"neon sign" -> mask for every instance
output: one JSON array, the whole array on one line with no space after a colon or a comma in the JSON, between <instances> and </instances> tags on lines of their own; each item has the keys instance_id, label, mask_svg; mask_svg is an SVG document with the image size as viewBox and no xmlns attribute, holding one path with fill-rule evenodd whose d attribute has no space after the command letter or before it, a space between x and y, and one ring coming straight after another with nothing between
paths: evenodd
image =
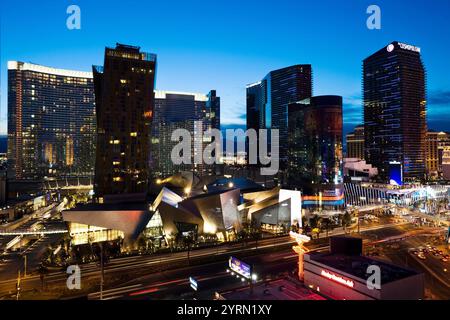
<instances>
[{"instance_id":1,"label":"neon sign","mask_svg":"<svg viewBox=\"0 0 450 320\"><path fill-rule=\"evenodd\" d=\"M336 275L324 270L321 271L321 276L322 276L329 279L334 281L345 285L352 288L354 287L354 282L350 280L347 280L342 277Z\"/></svg>"}]
</instances>

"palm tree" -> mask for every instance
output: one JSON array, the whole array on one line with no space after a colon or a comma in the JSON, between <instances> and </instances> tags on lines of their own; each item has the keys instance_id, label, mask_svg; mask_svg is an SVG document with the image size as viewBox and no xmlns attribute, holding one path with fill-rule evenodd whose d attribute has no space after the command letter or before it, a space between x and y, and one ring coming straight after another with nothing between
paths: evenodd
<instances>
[{"instance_id":1,"label":"palm tree","mask_svg":"<svg viewBox=\"0 0 450 320\"><path fill-rule=\"evenodd\" d=\"M248 235L248 231L247 230L243 228L244 229L242 229L238 232L237 237L240 241L242 241L243 246L245 246Z\"/></svg>"},{"instance_id":2,"label":"palm tree","mask_svg":"<svg viewBox=\"0 0 450 320\"><path fill-rule=\"evenodd\" d=\"M347 211L345 211L344 215L342 216L342 220L341 222L344 229L345 234L347 232L346 229L351 223L352 219L351 214Z\"/></svg>"},{"instance_id":3,"label":"palm tree","mask_svg":"<svg viewBox=\"0 0 450 320\"><path fill-rule=\"evenodd\" d=\"M195 242L192 234L190 232L189 235L183 238L184 247L186 248L187 246L188 258L188 263L190 266L190 251L192 246Z\"/></svg>"},{"instance_id":4,"label":"palm tree","mask_svg":"<svg viewBox=\"0 0 450 320\"><path fill-rule=\"evenodd\" d=\"M329 218L325 218L327 219L323 219L322 224L322 225L324 228L326 232L326 237L328 237L330 228L331 228L332 224Z\"/></svg>"},{"instance_id":5,"label":"palm tree","mask_svg":"<svg viewBox=\"0 0 450 320\"><path fill-rule=\"evenodd\" d=\"M310 220L310 225L312 229L318 229L317 238L321 237L320 236L320 231L322 219L319 215L315 214Z\"/></svg>"},{"instance_id":6,"label":"palm tree","mask_svg":"<svg viewBox=\"0 0 450 320\"><path fill-rule=\"evenodd\" d=\"M40 274L40 277L42 290L43 292L45 288L45 276L48 272L47 268L41 263L38 269L38 273Z\"/></svg>"}]
</instances>

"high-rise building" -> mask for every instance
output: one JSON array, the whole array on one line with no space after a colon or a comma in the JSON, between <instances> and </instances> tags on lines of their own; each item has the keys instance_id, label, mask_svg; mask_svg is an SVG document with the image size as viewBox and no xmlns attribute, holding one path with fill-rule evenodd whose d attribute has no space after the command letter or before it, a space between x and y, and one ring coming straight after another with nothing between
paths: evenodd
<instances>
[{"instance_id":1,"label":"high-rise building","mask_svg":"<svg viewBox=\"0 0 450 320\"><path fill-rule=\"evenodd\" d=\"M347 150L346 154L346 158L353 158L363 160L364 158L364 127L365 126L361 125L360 126L356 126L353 132L347 134L346 137L346 146Z\"/></svg>"},{"instance_id":2,"label":"high-rise building","mask_svg":"<svg viewBox=\"0 0 450 320\"><path fill-rule=\"evenodd\" d=\"M416 180L424 178L425 172L426 107L426 73L421 59L420 48L399 42L392 42L387 47L383 48L364 60L363 65L364 128L365 134L365 153L367 162L377 167L380 177L386 180L389 173L389 162L401 162L405 180Z\"/></svg>"},{"instance_id":3,"label":"high-rise building","mask_svg":"<svg viewBox=\"0 0 450 320\"><path fill-rule=\"evenodd\" d=\"M107 195L128 194L145 194L148 188L149 170L149 161L151 124L154 106L154 90L156 66L156 55L142 52L139 47L117 44L115 48L105 48L104 67L93 67L97 116L97 144L94 191L96 197L100 199Z\"/></svg>"},{"instance_id":4,"label":"high-rise building","mask_svg":"<svg viewBox=\"0 0 450 320\"><path fill-rule=\"evenodd\" d=\"M310 64L303 65L295 65L269 72L263 80L247 86L247 129L279 129L279 134L280 144L279 155L272 154L272 156L279 156L281 168L283 169L287 163L287 144L280 142L287 141L288 135L288 104L312 97L312 69ZM268 150L270 151L270 138Z\"/></svg>"},{"instance_id":5,"label":"high-rise building","mask_svg":"<svg viewBox=\"0 0 450 320\"><path fill-rule=\"evenodd\" d=\"M322 206L334 208L343 205L343 193L342 184L343 180L342 165L343 158L342 149L342 131L343 127L342 108L342 96L316 96L289 105L289 133L287 142L288 148L288 184L290 188L302 190L303 206Z\"/></svg>"},{"instance_id":6,"label":"high-rise building","mask_svg":"<svg viewBox=\"0 0 450 320\"><path fill-rule=\"evenodd\" d=\"M221 129L220 118L220 97L217 96L216 90L212 90L207 94L206 109L206 118L211 120L211 128L220 130Z\"/></svg>"},{"instance_id":7,"label":"high-rise building","mask_svg":"<svg viewBox=\"0 0 450 320\"><path fill-rule=\"evenodd\" d=\"M206 146L212 142L212 139L207 139L203 133L211 129L220 129L220 97L217 96L215 90L211 90L208 94L189 93L165 91L155 91L155 105L153 122L152 127L152 144L151 148L152 176L157 178L170 176L181 171L189 171L194 172L200 176L215 174L216 164L212 165L208 165L204 163L194 163L195 155L203 151ZM172 149L180 142L171 140L172 133L177 129L187 129L191 134L191 152L190 154L191 164L174 164L171 158ZM194 132L201 135L199 140L194 138ZM201 122L201 127L196 128L195 123Z\"/></svg>"},{"instance_id":8,"label":"high-rise building","mask_svg":"<svg viewBox=\"0 0 450 320\"><path fill-rule=\"evenodd\" d=\"M52 68L34 64L15 61L8 61L8 175L10 179L25 180L31 180L54 179L72 177L89 177L93 175L94 169L95 139L95 122L94 89L92 73Z\"/></svg>"},{"instance_id":9,"label":"high-rise building","mask_svg":"<svg viewBox=\"0 0 450 320\"><path fill-rule=\"evenodd\" d=\"M448 147L444 147L442 157L442 175L443 179L450 181L450 146Z\"/></svg>"},{"instance_id":10,"label":"high-rise building","mask_svg":"<svg viewBox=\"0 0 450 320\"><path fill-rule=\"evenodd\" d=\"M443 153L445 148L450 146L450 133L444 132L428 131L426 138L426 160L427 178L438 178L442 176L443 170L442 166L443 160Z\"/></svg>"}]
</instances>

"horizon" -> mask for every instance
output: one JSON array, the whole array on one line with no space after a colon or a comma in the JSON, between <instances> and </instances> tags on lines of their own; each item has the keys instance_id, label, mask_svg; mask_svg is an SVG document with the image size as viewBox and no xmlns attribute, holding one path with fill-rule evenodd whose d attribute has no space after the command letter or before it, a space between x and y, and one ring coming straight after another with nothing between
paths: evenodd
<instances>
[{"instance_id":1,"label":"horizon","mask_svg":"<svg viewBox=\"0 0 450 320\"><path fill-rule=\"evenodd\" d=\"M450 49L450 44L438 40L450 37L444 12L450 11L450 2L438 0L425 11L426 1L419 0L413 9L404 1L393 3L378 1L382 14L382 30L368 30L364 24L367 18L366 9L370 1L350 1L338 4L330 0L320 4L303 3L285 0L259 7L257 2L251 1L241 4L236 1L219 2L212 5L200 0L189 3L173 1L169 4L145 3L138 12L129 5L105 5L105 1L89 2L85 0L75 1L81 10L81 30L67 30L65 23L67 18L66 9L72 2L64 1L56 4L46 0L32 10L26 10L27 5L12 3L1 4L1 36L0 40L1 68L1 94L0 135L7 135L7 61L14 60L34 63L56 68L91 72L92 65L102 65L105 47L117 42L140 46L143 51L158 54L158 66L155 90L163 90L205 93L214 88L221 99L221 129L245 127L246 111L245 85L261 80L270 71L296 64L311 64L313 69L313 95L341 95L344 100L344 135L362 122L363 107L361 96L361 66L364 59L395 40L421 47L423 62L427 71L427 121L429 130L450 131L450 113L445 111L450 105L450 63L446 56ZM202 14L209 9L220 12L220 16ZM30 37L30 33L49 35L45 38ZM159 12L150 17L145 12ZM270 17L270 23L259 23ZM102 20L103 16L112 17L108 21ZM215 22L211 24L205 29L205 22ZM296 14L308 10L308 15ZM349 33L354 41L348 43ZM323 27L327 21L331 28ZM421 12L429 12L424 17ZM16 19L16 13L22 18Z\"/></svg>"}]
</instances>

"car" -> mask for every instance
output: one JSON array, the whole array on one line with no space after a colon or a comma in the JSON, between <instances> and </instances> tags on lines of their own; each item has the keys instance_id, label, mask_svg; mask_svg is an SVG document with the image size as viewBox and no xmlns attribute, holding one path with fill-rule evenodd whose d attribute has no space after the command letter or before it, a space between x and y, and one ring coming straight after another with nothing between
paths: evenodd
<instances>
[{"instance_id":1,"label":"car","mask_svg":"<svg viewBox=\"0 0 450 320\"><path fill-rule=\"evenodd\" d=\"M424 260L427 258L422 254L419 254L418 257L419 259Z\"/></svg>"},{"instance_id":2,"label":"car","mask_svg":"<svg viewBox=\"0 0 450 320\"><path fill-rule=\"evenodd\" d=\"M441 259L442 262L447 262L448 260L448 259L444 257L442 258Z\"/></svg>"}]
</instances>

